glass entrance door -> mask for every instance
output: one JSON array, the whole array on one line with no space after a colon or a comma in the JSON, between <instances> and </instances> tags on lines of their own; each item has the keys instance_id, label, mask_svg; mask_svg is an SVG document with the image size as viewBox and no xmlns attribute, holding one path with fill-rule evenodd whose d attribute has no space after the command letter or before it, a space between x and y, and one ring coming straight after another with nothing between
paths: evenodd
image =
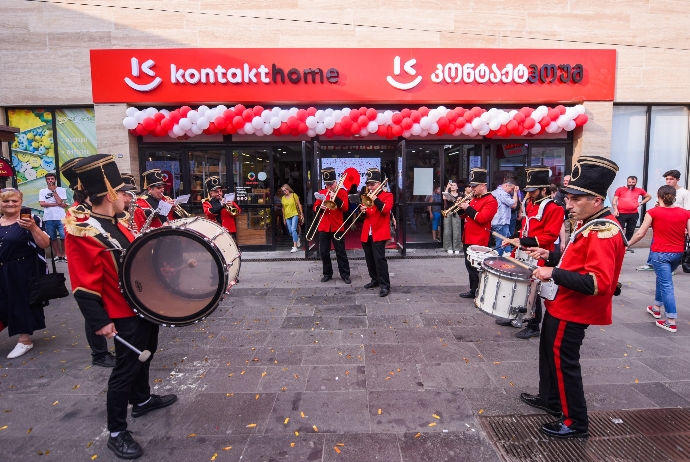
<instances>
[{"instance_id":1,"label":"glass entrance door","mask_svg":"<svg viewBox=\"0 0 690 462\"><path fill-rule=\"evenodd\" d=\"M314 200L313 193L321 190L320 156L319 151L319 143L314 141L313 146L304 140L302 143L303 181L305 191L304 204L304 224L305 258L309 258L318 255L319 251L318 246L318 232L311 229L312 224L315 228L318 224L313 223L314 219L316 215L313 208ZM307 165L316 165L317 167L314 175L307 179L306 169ZM312 231L313 238L309 241L307 236L310 230ZM311 188L307 187L307 182L311 182Z\"/></svg>"},{"instance_id":2,"label":"glass entrance door","mask_svg":"<svg viewBox=\"0 0 690 462\"><path fill-rule=\"evenodd\" d=\"M441 223L442 198L441 191L441 186L445 186L442 176L442 161L443 145L414 145L406 142L403 178L405 193L404 197L406 221L405 226L405 248L416 247L435 247L440 246L442 232Z\"/></svg>"},{"instance_id":3,"label":"glass entrance door","mask_svg":"<svg viewBox=\"0 0 690 462\"><path fill-rule=\"evenodd\" d=\"M191 196L188 204L188 210L195 215L203 215L203 209L202 200L208 196L205 186L206 181L209 177L218 176L223 186L224 193L228 192L227 170L226 159L226 151L221 149L216 149L212 150L188 150L190 186L190 192Z\"/></svg>"},{"instance_id":4,"label":"glass entrance door","mask_svg":"<svg viewBox=\"0 0 690 462\"><path fill-rule=\"evenodd\" d=\"M275 250L275 228L273 224L274 193L272 159L270 148L239 147L232 149L232 164L233 178L231 192L235 192L235 201L243 212L236 217L237 237L238 245L242 248L250 248L256 246L266 249L269 245L271 250Z\"/></svg>"}]
</instances>

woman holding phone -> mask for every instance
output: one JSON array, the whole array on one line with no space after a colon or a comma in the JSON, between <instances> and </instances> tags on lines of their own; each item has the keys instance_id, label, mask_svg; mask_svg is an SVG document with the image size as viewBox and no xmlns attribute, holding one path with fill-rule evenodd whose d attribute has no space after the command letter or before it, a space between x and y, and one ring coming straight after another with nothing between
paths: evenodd
<instances>
[{"instance_id":1,"label":"woman holding phone","mask_svg":"<svg viewBox=\"0 0 690 462\"><path fill-rule=\"evenodd\" d=\"M10 188L0 190L0 259L0 329L8 328L9 336L19 335L18 343L7 357L11 359L21 356L33 348L30 336L36 330L46 328L43 306L29 306L29 282L37 273L36 265L40 263L38 272L46 273L45 258L43 250L50 245L50 238L41 228L42 222L39 218L31 215L31 209L22 207L23 194L17 189Z\"/></svg>"}]
</instances>

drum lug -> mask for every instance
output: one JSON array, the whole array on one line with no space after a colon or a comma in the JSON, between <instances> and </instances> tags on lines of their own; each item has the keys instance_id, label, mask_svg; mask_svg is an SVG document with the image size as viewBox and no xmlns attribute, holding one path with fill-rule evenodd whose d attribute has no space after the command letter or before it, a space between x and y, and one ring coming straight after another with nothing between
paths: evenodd
<instances>
[{"instance_id":1,"label":"drum lug","mask_svg":"<svg viewBox=\"0 0 690 462\"><path fill-rule=\"evenodd\" d=\"M501 281L501 279L497 279L496 288L496 295L492 304L492 312L496 311L495 310L496 304L498 298L498 294L500 289Z\"/></svg>"},{"instance_id":2,"label":"drum lug","mask_svg":"<svg viewBox=\"0 0 690 462\"><path fill-rule=\"evenodd\" d=\"M513 303L515 294L517 287L517 283L515 282L513 282L512 286L512 290L511 297L509 305L511 311L513 308Z\"/></svg>"},{"instance_id":3,"label":"drum lug","mask_svg":"<svg viewBox=\"0 0 690 462\"><path fill-rule=\"evenodd\" d=\"M480 303L483 303L484 301L485 295L488 279L488 272L484 272L484 282L483 287L482 294L480 298Z\"/></svg>"}]
</instances>

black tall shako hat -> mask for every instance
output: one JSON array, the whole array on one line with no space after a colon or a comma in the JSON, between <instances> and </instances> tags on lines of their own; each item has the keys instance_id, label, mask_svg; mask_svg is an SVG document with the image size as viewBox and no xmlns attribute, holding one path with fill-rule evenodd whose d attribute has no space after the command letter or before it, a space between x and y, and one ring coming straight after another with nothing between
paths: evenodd
<instances>
[{"instance_id":1,"label":"black tall shako hat","mask_svg":"<svg viewBox=\"0 0 690 462\"><path fill-rule=\"evenodd\" d=\"M123 173L122 172L121 177L124 183L131 186L136 187L135 179L134 175L133 175L129 173Z\"/></svg>"},{"instance_id":2,"label":"black tall shako hat","mask_svg":"<svg viewBox=\"0 0 690 462\"><path fill-rule=\"evenodd\" d=\"M382 175L379 169L375 168L370 168L368 169L367 170L367 178L366 183L380 183L382 180Z\"/></svg>"},{"instance_id":3,"label":"black tall shako hat","mask_svg":"<svg viewBox=\"0 0 690 462\"><path fill-rule=\"evenodd\" d=\"M473 168L470 172L470 186L474 186L482 184L487 184L487 178L488 174L486 169L477 168Z\"/></svg>"},{"instance_id":4,"label":"black tall shako hat","mask_svg":"<svg viewBox=\"0 0 690 462\"><path fill-rule=\"evenodd\" d=\"M208 178L205 182L205 186L208 192L212 191L219 188L222 188L222 184L220 178L217 176L213 176Z\"/></svg>"},{"instance_id":5,"label":"black tall shako hat","mask_svg":"<svg viewBox=\"0 0 690 462\"><path fill-rule=\"evenodd\" d=\"M602 199L606 198L607 191L613 182L619 169L617 164L610 159L598 156L580 156L573 165L570 182L567 187L563 188L564 191L571 194L583 195L587 194L596 196Z\"/></svg>"},{"instance_id":6,"label":"black tall shako hat","mask_svg":"<svg viewBox=\"0 0 690 462\"><path fill-rule=\"evenodd\" d=\"M331 167L327 167L321 170L321 171L324 183L332 183L336 181L336 173L335 168Z\"/></svg>"},{"instance_id":7,"label":"black tall shako hat","mask_svg":"<svg viewBox=\"0 0 690 462\"><path fill-rule=\"evenodd\" d=\"M536 165L525 169L527 176L527 183L524 189L525 192L531 192L537 189L545 188L549 188L549 181L551 174L551 170L549 167L542 165Z\"/></svg>"},{"instance_id":8,"label":"black tall shako hat","mask_svg":"<svg viewBox=\"0 0 690 462\"><path fill-rule=\"evenodd\" d=\"M151 187L166 184L162 176L162 172L158 169L151 169L141 174L144 178L144 184L143 189L145 190Z\"/></svg>"},{"instance_id":9,"label":"black tall shako hat","mask_svg":"<svg viewBox=\"0 0 690 462\"><path fill-rule=\"evenodd\" d=\"M112 155L108 154L98 154L81 159L73 168L78 177L78 181L82 187L89 191L90 196L102 197L108 195L111 200L117 200L117 191L128 191L135 190L135 187L127 184L123 181L121 175Z\"/></svg>"},{"instance_id":10,"label":"black tall shako hat","mask_svg":"<svg viewBox=\"0 0 690 462\"><path fill-rule=\"evenodd\" d=\"M73 190L80 189L79 184L78 177L73 168L84 158L74 158L69 160L60 166L60 171L65 178L69 183L69 188Z\"/></svg>"}]
</instances>

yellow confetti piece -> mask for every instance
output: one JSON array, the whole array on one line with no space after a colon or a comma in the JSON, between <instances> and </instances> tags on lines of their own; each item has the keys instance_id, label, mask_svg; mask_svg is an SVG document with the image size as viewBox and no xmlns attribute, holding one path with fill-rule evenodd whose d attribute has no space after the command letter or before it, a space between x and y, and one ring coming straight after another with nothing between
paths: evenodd
<instances>
[{"instance_id":1,"label":"yellow confetti piece","mask_svg":"<svg viewBox=\"0 0 690 462\"><path fill-rule=\"evenodd\" d=\"M58 401L55 401L53 404L53 406L57 405L58 403Z\"/></svg>"},{"instance_id":2,"label":"yellow confetti piece","mask_svg":"<svg viewBox=\"0 0 690 462\"><path fill-rule=\"evenodd\" d=\"M98 457L97 455L93 455L91 458L92 460Z\"/></svg>"},{"instance_id":3,"label":"yellow confetti piece","mask_svg":"<svg viewBox=\"0 0 690 462\"><path fill-rule=\"evenodd\" d=\"M256 427L256 424L249 424L248 423L247 428L252 427Z\"/></svg>"},{"instance_id":4,"label":"yellow confetti piece","mask_svg":"<svg viewBox=\"0 0 690 462\"><path fill-rule=\"evenodd\" d=\"M440 417L435 414L432 415L432 416L437 419L440 419Z\"/></svg>"},{"instance_id":5,"label":"yellow confetti piece","mask_svg":"<svg viewBox=\"0 0 690 462\"><path fill-rule=\"evenodd\" d=\"M267 373L268 372L263 372L262 375L263 378Z\"/></svg>"},{"instance_id":6,"label":"yellow confetti piece","mask_svg":"<svg viewBox=\"0 0 690 462\"><path fill-rule=\"evenodd\" d=\"M294 377L297 378L299 377L295 374Z\"/></svg>"},{"instance_id":7,"label":"yellow confetti piece","mask_svg":"<svg viewBox=\"0 0 690 462\"><path fill-rule=\"evenodd\" d=\"M294 432L296 436L299 436L299 432L297 431Z\"/></svg>"},{"instance_id":8,"label":"yellow confetti piece","mask_svg":"<svg viewBox=\"0 0 690 462\"><path fill-rule=\"evenodd\" d=\"M346 444L342 443L336 443L336 446L343 446Z\"/></svg>"},{"instance_id":9,"label":"yellow confetti piece","mask_svg":"<svg viewBox=\"0 0 690 462\"><path fill-rule=\"evenodd\" d=\"M334 447L334 450L338 453L340 453L341 452L338 447Z\"/></svg>"},{"instance_id":10,"label":"yellow confetti piece","mask_svg":"<svg viewBox=\"0 0 690 462\"><path fill-rule=\"evenodd\" d=\"M6 425L2 427L1 426L0 430L4 430L4 429L8 428L8 425Z\"/></svg>"},{"instance_id":11,"label":"yellow confetti piece","mask_svg":"<svg viewBox=\"0 0 690 462\"><path fill-rule=\"evenodd\" d=\"M90 442L87 446L87 448L91 446L93 443L94 442Z\"/></svg>"},{"instance_id":12,"label":"yellow confetti piece","mask_svg":"<svg viewBox=\"0 0 690 462\"><path fill-rule=\"evenodd\" d=\"M32 432L33 428L30 428L27 432L27 434Z\"/></svg>"},{"instance_id":13,"label":"yellow confetti piece","mask_svg":"<svg viewBox=\"0 0 690 462\"><path fill-rule=\"evenodd\" d=\"M637 379L635 379L635 383L638 383L640 381Z\"/></svg>"},{"instance_id":14,"label":"yellow confetti piece","mask_svg":"<svg viewBox=\"0 0 690 462\"><path fill-rule=\"evenodd\" d=\"M349 374L349 370L348 372L347 370L345 375L348 375Z\"/></svg>"},{"instance_id":15,"label":"yellow confetti piece","mask_svg":"<svg viewBox=\"0 0 690 462\"><path fill-rule=\"evenodd\" d=\"M287 424L289 420L289 417L285 419L284 424Z\"/></svg>"},{"instance_id":16,"label":"yellow confetti piece","mask_svg":"<svg viewBox=\"0 0 690 462\"><path fill-rule=\"evenodd\" d=\"M242 375L247 371L242 371L241 374Z\"/></svg>"},{"instance_id":17,"label":"yellow confetti piece","mask_svg":"<svg viewBox=\"0 0 690 462\"><path fill-rule=\"evenodd\" d=\"M187 438L195 436L197 434L194 433L186 436L189 437Z\"/></svg>"},{"instance_id":18,"label":"yellow confetti piece","mask_svg":"<svg viewBox=\"0 0 690 462\"><path fill-rule=\"evenodd\" d=\"M382 414L382 410L380 409L378 409L378 414L381 415Z\"/></svg>"},{"instance_id":19,"label":"yellow confetti piece","mask_svg":"<svg viewBox=\"0 0 690 462\"><path fill-rule=\"evenodd\" d=\"M482 408L478 413L478 414L482 414L484 411Z\"/></svg>"},{"instance_id":20,"label":"yellow confetti piece","mask_svg":"<svg viewBox=\"0 0 690 462\"><path fill-rule=\"evenodd\" d=\"M316 426L314 425L313 424L313 428L317 433L318 431L318 430Z\"/></svg>"},{"instance_id":21,"label":"yellow confetti piece","mask_svg":"<svg viewBox=\"0 0 690 462\"><path fill-rule=\"evenodd\" d=\"M229 446L222 449L225 451L233 448L232 447L232 446Z\"/></svg>"},{"instance_id":22,"label":"yellow confetti piece","mask_svg":"<svg viewBox=\"0 0 690 462\"><path fill-rule=\"evenodd\" d=\"M494 362L494 364L500 364L500 362Z\"/></svg>"},{"instance_id":23,"label":"yellow confetti piece","mask_svg":"<svg viewBox=\"0 0 690 462\"><path fill-rule=\"evenodd\" d=\"M385 377L385 380L388 380L392 377Z\"/></svg>"},{"instance_id":24,"label":"yellow confetti piece","mask_svg":"<svg viewBox=\"0 0 690 462\"><path fill-rule=\"evenodd\" d=\"M305 418L305 416L303 412L301 412L301 417L304 418Z\"/></svg>"},{"instance_id":25,"label":"yellow confetti piece","mask_svg":"<svg viewBox=\"0 0 690 462\"><path fill-rule=\"evenodd\" d=\"M294 447L295 445L295 443L291 443L291 447Z\"/></svg>"},{"instance_id":26,"label":"yellow confetti piece","mask_svg":"<svg viewBox=\"0 0 690 462\"><path fill-rule=\"evenodd\" d=\"M74 390L80 387L80 385L76 385L76 386L72 388Z\"/></svg>"},{"instance_id":27,"label":"yellow confetti piece","mask_svg":"<svg viewBox=\"0 0 690 462\"><path fill-rule=\"evenodd\" d=\"M419 437L421 434L422 433L417 433L415 436L415 438Z\"/></svg>"},{"instance_id":28,"label":"yellow confetti piece","mask_svg":"<svg viewBox=\"0 0 690 462\"><path fill-rule=\"evenodd\" d=\"M217 455L217 453L216 453L212 456L211 461L214 461L216 459Z\"/></svg>"},{"instance_id":29,"label":"yellow confetti piece","mask_svg":"<svg viewBox=\"0 0 690 462\"><path fill-rule=\"evenodd\" d=\"M511 386L513 386L515 385L511 382L509 382Z\"/></svg>"},{"instance_id":30,"label":"yellow confetti piece","mask_svg":"<svg viewBox=\"0 0 690 462\"><path fill-rule=\"evenodd\" d=\"M257 394L255 398L257 401L259 398L259 394Z\"/></svg>"},{"instance_id":31,"label":"yellow confetti piece","mask_svg":"<svg viewBox=\"0 0 690 462\"><path fill-rule=\"evenodd\" d=\"M429 426L435 426L436 424L437 423L433 422L429 424L427 425Z\"/></svg>"}]
</instances>

